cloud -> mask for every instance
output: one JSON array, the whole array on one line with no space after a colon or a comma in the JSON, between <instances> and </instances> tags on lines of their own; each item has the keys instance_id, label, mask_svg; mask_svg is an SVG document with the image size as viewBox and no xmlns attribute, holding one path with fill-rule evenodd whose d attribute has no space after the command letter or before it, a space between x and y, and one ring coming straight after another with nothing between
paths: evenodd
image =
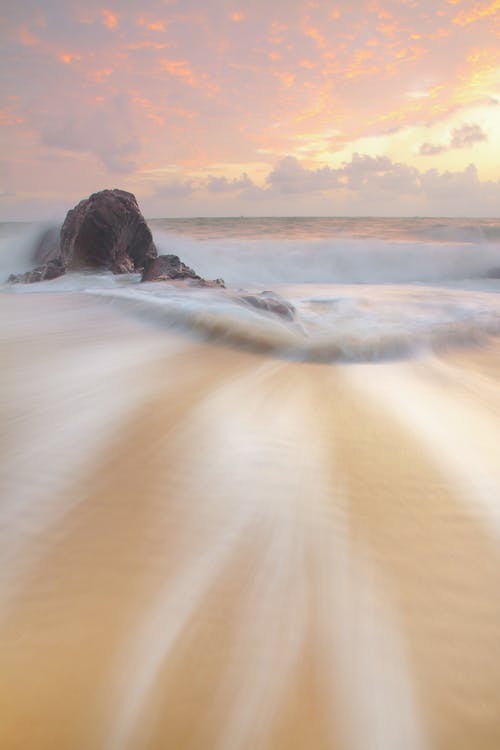
<instances>
[{"instance_id":1,"label":"cloud","mask_svg":"<svg viewBox=\"0 0 500 750\"><path fill-rule=\"evenodd\" d=\"M345 162L341 167L334 169L327 166L315 169L307 169L293 156L284 157L267 176L267 182L273 190L283 193L308 193L320 191L342 190L363 191L374 189L381 191L397 191L405 193L415 192L416 186L417 170L410 166L394 162L386 156L373 157L365 154L355 153L350 162Z\"/></svg>"},{"instance_id":2,"label":"cloud","mask_svg":"<svg viewBox=\"0 0 500 750\"><path fill-rule=\"evenodd\" d=\"M422 143L419 149L419 154L425 156L433 156L441 154L452 149L461 149L471 147L476 143L488 140L488 136L478 124L465 124L462 126L451 130L449 143L446 145L442 144Z\"/></svg>"},{"instance_id":3,"label":"cloud","mask_svg":"<svg viewBox=\"0 0 500 750\"><path fill-rule=\"evenodd\" d=\"M475 197L478 192L482 191L482 187L479 180L476 167L472 164L462 171L454 172L447 171L440 172L434 168L420 175L420 187L423 194L430 200L449 199L457 200L462 199L470 200Z\"/></svg>"},{"instance_id":4,"label":"cloud","mask_svg":"<svg viewBox=\"0 0 500 750\"><path fill-rule=\"evenodd\" d=\"M355 153L352 158L351 162L346 163L338 170L340 183L352 190L368 190L372 189L406 194L416 192L418 171L414 168L404 164L396 162L385 156L374 157L367 155Z\"/></svg>"},{"instance_id":5,"label":"cloud","mask_svg":"<svg viewBox=\"0 0 500 750\"><path fill-rule=\"evenodd\" d=\"M39 192L58 196L79 193L83 184L97 190L109 171L126 175L125 183L153 194L153 184L177 175L180 182L165 187L185 202L187 212L197 202L197 212L264 199L270 202L263 212L322 209L332 196L392 196L400 189L412 214L411 197L419 194L418 178L408 165L373 156L378 153L396 154L400 162L428 159L428 166L467 168L470 149L476 146L474 157L480 174L500 177L497 153L498 112L484 107L495 102L497 73L500 56L493 15L499 0L464 0L434 4L429 0L367 0L360 3L338 0L331 4L308 0L275 0L272 6L262 0L251 3L192 0L123 0L111 4L94 0L23 0L6 4L0 36L5 50L2 113L4 152L16 158L12 184L20 197ZM162 164L171 167L170 177L160 174ZM439 123L439 131L419 129ZM248 182L236 175L245 168Z\"/></svg>"},{"instance_id":6,"label":"cloud","mask_svg":"<svg viewBox=\"0 0 500 750\"><path fill-rule=\"evenodd\" d=\"M222 177L210 176L206 184L206 189L211 193L228 193L248 189L255 187L253 182L249 177L247 173L243 173L240 178L235 178L231 180L224 176Z\"/></svg>"},{"instance_id":7,"label":"cloud","mask_svg":"<svg viewBox=\"0 0 500 750\"><path fill-rule=\"evenodd\" d=\"M493 1L485 4L477 4L471 9L462 10L453 20L454 23L461 26L465 26L488 17L495 15L500 11L500 0L493 0Z\"/></svg>"},{"instance_id":8,"label":"cloud","mask_svg":"<svg viewBox=\"0 0 500 750\"><path fill-rule=\"evenodd\" d=\"M283 193L299 193L304 192L328 190L339 186L337 171L326 166L315 170L308 170L302 166L296 158L291 156L287 156L281 160L273 170L268 175L266 181L273 189Z\"/></svg>"},{"instance_id":9,"label":"cloud","mask_svg":"<svg viewBox=\"0 0 500 750\"><path fill-rule=\"evenodd\" d=\"M176 179L168 183L159 185L155 188L155 196L161 198L170 198L174 199L179 198L183 198L191 196L194 190L193 182L189 179L186 180Z\"/></svg>"},{"instance_id":10,"label":"cloud","mask_svg":"<svg viewBox=\"0 0 500 750\"><path fill-rule=\"evenodd\" d=\"M421 143L419 150L419 154L425 156L431 156L438 155L448 150L448 146L437 144L432 144L427 142L422 144Z\"/></svg>"},{"instance_id":11,"label":"cloud","mask_svg":"<svg viewBox=\"0 0 500 750\"><path fill-rule=\"evenodd\" d=\"M129 99L127 95L118 95L88 108L80 101L68 100L62 110L50 112L43 117L39 129L42 143L51 148L90 153L97 157L111 172L126 173L135 169L136 164L132 157L140 152L141 142L134 130Z\"/></svg>"},{"instance_id":12,"label":"cloud","mask_svg":"<svg viewBox=\"0 0 500 750\"><path fill-rule=\"evenodd\" d=\"M461 127L452 129L451 136L450 148L465 148L471 146L475 143L487 140L487 136L478 124L465 124Z\"/></svg>"}]
</instances>

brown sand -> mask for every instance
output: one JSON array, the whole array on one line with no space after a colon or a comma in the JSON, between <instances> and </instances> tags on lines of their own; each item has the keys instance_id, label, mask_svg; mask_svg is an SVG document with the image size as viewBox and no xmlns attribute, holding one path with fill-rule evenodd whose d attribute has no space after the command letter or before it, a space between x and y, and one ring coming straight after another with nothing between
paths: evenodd
<instances>
[{"instance_id":1,"label":"brown sand","mask_svg":"<svg viewBox=\"0 0 500 750\"><path fill-rule=\"evenodd\" d=\"M127 332L103 305L85 300L77 318L61 323L64 296L51 301L52 317L36 328L34 318L39 301L9 297L0 301L17 326L4 334L3 405L6 416L0 429L6 456L2 495L16 509L2 516L1 538L11 550L1 573L3 592L0 626L0 747L10 750L253 749L496 750L500 745L500 554L494 504L500 497L500 472L494 461L500 427L499 346L406 363L342 366L291 363L183 340L130 323ZM77 358L86 346L92 366L82 374ZM454 420L464 425L457 438ZM84 411L89 424L78 425Z\"/></svg>"}]
</instances>

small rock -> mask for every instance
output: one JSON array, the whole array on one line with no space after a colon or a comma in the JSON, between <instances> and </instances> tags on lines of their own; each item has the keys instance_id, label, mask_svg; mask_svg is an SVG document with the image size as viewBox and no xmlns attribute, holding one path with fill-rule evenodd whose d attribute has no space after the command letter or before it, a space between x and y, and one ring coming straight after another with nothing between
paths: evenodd
<instances>
[{"instance_id":1,"label":"small rock","mask_svg":"<svg viewBox=\"0 0 500 750\"><path fill-rule=\"evenodd\" d=\"M295 316L295 309L293 305L281 296L271 291L264 291L257 295L242 295L236 299L256 308L262 310L276 314L289 320L293 320Z\"/></svg>"},{"instance_id":2,"label":"small rock","mask_svg":"<svg viewBox=\"0 0 500 750\"><path fill-rule=\"evenodd\" d=\"M25 284L54 279L65 274L66 268L60 258L56 258L46 263L41 265L29 271L22 274L11 274L8 279L8 282L13 283L23 283Z\"/></svg>"},{"instance_id":3,"label":"small rock","mask_svg":"<svg viewBox=\"0 0 500 750\"><path fill-rule=\"evenodd\" d=\"M206 280L201 277L192 269L182 262L178 256L173 254L168 254L159 256L150 262L144 269L141 281L145 282L156 281L185 281L189 282L193 285L205 287L220 287L224 288L224 283L222 279Z\"/></svg>"}]
</instances>

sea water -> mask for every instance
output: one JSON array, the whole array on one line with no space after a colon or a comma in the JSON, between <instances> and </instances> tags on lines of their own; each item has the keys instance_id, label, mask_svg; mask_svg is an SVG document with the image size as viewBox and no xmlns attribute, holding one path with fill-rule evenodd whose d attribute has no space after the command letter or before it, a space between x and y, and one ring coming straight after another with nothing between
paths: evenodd
<instances>
[{"instance_id":1,"label":"sea water","mask_svg":"<svg viewBox=\"0 0 500 750\"><path fill-rule=\"evenodd\" d=\"M34 748L204 748L487 749L500 745L500 469L497 462L500 433L500 222L496 220L241 218L237 219L157 219L150 222L159 253L173 252L205 278L224 277L226 289L185 288L164 282L141 284L139 275L80 273L33 285L2 285L0 297L2 441L0 525L0 703L0 746ZM29 268L39 225L0 225L0 279ZM280 294L296 309L292 320L252 307L244 298L265 291Z\"/></svg>"}]
</instances>

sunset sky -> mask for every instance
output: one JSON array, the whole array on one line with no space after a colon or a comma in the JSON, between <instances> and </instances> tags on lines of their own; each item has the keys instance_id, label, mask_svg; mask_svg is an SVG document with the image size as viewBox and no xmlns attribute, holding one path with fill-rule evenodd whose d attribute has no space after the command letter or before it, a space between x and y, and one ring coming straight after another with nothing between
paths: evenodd
<instances>
[{"instance_id":1,"label":"sunset sky","mask_svg":"<svg viewBox=\"0 0 500 750\"><path fill-rule=\"evenodd\" d=\"M103 187L118 187L135 192L145 216L314 215L426 215L499 216L500 207L500 0L163 0L127 0L103 5L93 0L13 0L2 4L0 219L58 217L80 199Z\"/></svg>"}]
</instances>

